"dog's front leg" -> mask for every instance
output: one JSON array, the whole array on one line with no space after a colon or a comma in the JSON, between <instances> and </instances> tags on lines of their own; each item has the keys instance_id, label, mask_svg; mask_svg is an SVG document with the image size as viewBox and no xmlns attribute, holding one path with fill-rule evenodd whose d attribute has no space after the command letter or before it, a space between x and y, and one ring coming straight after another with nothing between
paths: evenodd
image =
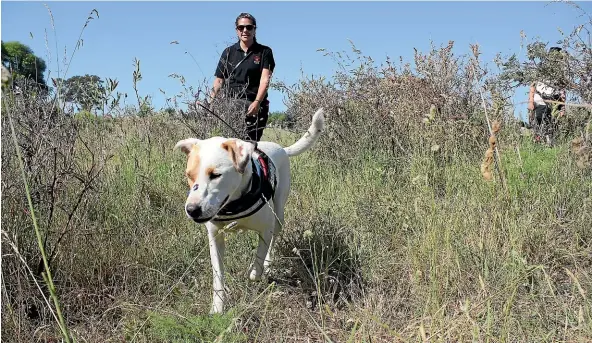
<instances>
[{"instance_id":1,"label":"dog's front leg","mask_svg":"<svg viewBox=\"0 0 592 343\"><path fill-rule=\"evenodd\" d=\"M270 271L270 266L273 261L274 256L274 249L275 241L281 232L284 221L284 214L282 208L277 208L275 212L276 212L276 218L273 235L272 236L269 245L267 255L265 259L264 266L264 273L268 274Z\"/></svg>"},{"instance_id":2,"label":"dog's front leg","mask_svg":"<svg viewBox=\"0 0 592 343\"><path fill-rule=\"evenodd\" d=\"M259 239L258 246L255 257L255 261L251 264L249 276L250 280L255 281L260 280L263 272L264 266L264 262L269 249L273 233L271 229L267 229L262 233L258 231Z\"/></svg>"},{"instance_id":3,"label":"dog's front leg","mask_svg":"<svg viewBox=\"0 0 592 343\"><path fill-rule=\"evenodd\" d=\"M225 242L224 233L217 227L211 223L207 223L206 225L208 232L211 262L213 275L213 299L210 314L217 313L222 313L224 309L224 265L223 265L225 246Z\"/></svg>"}]
</instances>

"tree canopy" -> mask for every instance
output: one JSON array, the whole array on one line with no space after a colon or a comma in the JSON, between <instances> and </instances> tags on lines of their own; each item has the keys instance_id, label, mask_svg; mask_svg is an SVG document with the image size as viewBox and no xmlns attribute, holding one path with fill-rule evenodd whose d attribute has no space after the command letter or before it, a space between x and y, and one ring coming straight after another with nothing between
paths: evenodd
<instances>
[{"instance_id":1,"label":"tree canopy","mask_svg":"<svg viewBox=\"0 0 592 343\"><path fill-rule=\"evenodd\" d=\"M103 84L104 82L99 76L87 74L83 76L78 75L70 77L66 80L56 79L53 82L60 92L64 100L70 102L77 104L83 110L90 111L101 104L104 96L105 88Z\"/></svg>"},{"instance_id":2,"label":"tree canopy","mask_svg":"<svg viewBox=\"0 0 592 343\"><path fill-rule=\"evenodd\" d=\"M2 64L12 73L13 79L24 78L45 86L44 74L47 68L46 63L43 59L35 55L30 47L17 41L4 42L2 41L1 46L2 60Z\"/></svg>"}]
</instances>

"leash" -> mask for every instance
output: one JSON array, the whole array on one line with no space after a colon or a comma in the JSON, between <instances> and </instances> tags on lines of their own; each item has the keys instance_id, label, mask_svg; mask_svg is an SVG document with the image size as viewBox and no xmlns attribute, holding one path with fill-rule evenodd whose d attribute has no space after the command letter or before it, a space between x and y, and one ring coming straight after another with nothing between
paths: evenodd
<instances>
[{"instance_id":1,"label":"leash","mask_svg":"<svg viewBox=\"0 0 592 343\"><path fill-rule=\"evenodd\" d=\"M275 176L275 167L271 161L266 161L266 166L263 171L264 180L260 180L259 182L269 182L270 190L259 190L260 194L258 195L259 200L249 206L252 208L242 209L237 213L228 213L222 216L218 221L235 221L245 216L245 211L249 215L258 210L263 206L267 204L279 222L277 215L269 203L275 192L276 181ZM233 127L208 107L204 105L200 102L195 104L198 105L223 123L235 133L239 137L241 136L234 127ZM244 140L253 143L256 151L258 150L258 142L253 140L246 134L244 134L245 139ZM258 160L264 159L261 154L266 155L261 151L257 152ZM189 193L198 188L194 185L194 189L190 190ZM224 208L229 204L227 203L221 207ZM270 196L269 200L266 193Z\"/></svg>"},{"instance_id":2,"label":"leash","mask_svg":"<svg viewBox=\"0 0 592 343\"><path fill-rule=\"evenodd\" d=\"M211 110L200 102L199 101L199 106L201 107L221 121L234 132L237 137L241 136L234 128L219 116L217 115ZM252 51L247 52L249 53L244 54L243 58L236 64L229 74L228 78L230 78L234 77L234 73L240 64L246 60L252 53ZM257 148L257 142L252 140L245 133L244 140L249 141L255 144L255 148ZM227 57L228 59L228 54Z\"/></svg>"},{"instance_id":3,"label":"leash","mask_svg":"<svg viewBox=\"0 0 592 343\"><path fill-rule=\"evenodd\" d=\"M253 140L246 134L242 135L223 119L207 107L205 106L200 102L201 103L197 103L200 107L204 109L209 113L226 125L227 127L231 129L234 134L238 137L243 137L242 139L246 141L251 142L255 147L256 150L258 146L258 142Z\"/></svg>"}]
</instances>

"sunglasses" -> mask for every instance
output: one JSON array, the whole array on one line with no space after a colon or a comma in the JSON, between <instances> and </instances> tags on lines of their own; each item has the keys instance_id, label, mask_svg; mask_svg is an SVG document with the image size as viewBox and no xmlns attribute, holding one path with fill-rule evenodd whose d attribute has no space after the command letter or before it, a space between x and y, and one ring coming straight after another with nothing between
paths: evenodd
<instances>
[{"instance_id":1,"label":"sunglasses","mask_svg":"<svg viewBox=\"0 0 592 343\"><path fill-rule=\"evenodd\" d=\"M242 31L246 28L248 31L252 31L255 27L254 25L238 25L237 28L237 30Z\"/></svg>"}]
</instances>

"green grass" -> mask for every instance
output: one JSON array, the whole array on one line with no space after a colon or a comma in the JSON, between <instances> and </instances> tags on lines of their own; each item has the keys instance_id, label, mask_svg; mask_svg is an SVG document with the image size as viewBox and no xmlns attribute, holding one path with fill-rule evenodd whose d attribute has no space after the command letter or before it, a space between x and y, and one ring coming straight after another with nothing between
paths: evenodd
<instances>
[{"instance_id":1,"label":"green grass","mask_svg":"<svg viewBox=\"0 0 592 343\"><path fill-rule=\"evenodd\" d=\"M186 195L185 155L172 149L177 141L195 135L219 135L222 131L199 116L182 124L175 112L151 113L120 108L108 111L130 114L124 118L106 119L87 113L68 116L23 90L17 99L3 96L3 105L12 110L20 150L16 151L11 128L2 121L2 340L13 342L59 341L69 334L75 342L589 342L592 335L592 174L577 167L566 137L551 149L520 136L510 113L505 113L504 90L490 69L487 88L480 87L485 80L472 72L475 62L486 73L478 58L478 46L470 46L475 55L452 56L452 44L417 54L413 65L373 68L354 46L354 60L334 59L341 66L360 64L355 70L338 72L332 82L303 78L291 92L287 106L301 132L267 128L263 138L289 146L304 134L311 114L320 106L327 108L327 129L313 150L291 159L292 189L271 275L260 282L249 282L246 272L258 243L254 232L238 232L227 235L225 263L228 312L222 315L208 315L212 298L211 269L206 229L188 220L183 207ZM503 123L498 143L502 167L490 182L483 180L479 168L487 143L486 112ZM562 122L563 132L574 136L589 119L589 111L569 111L570 122ZM442 109L426 124L420 120L438 100ZM479 89L488 89L492 100L481 103ZM184 95L193 100L196 91L183 83ZM272 114L270 121L283 119L281 113ZM16 159L21 150L26 163Z\"/></svg>"},{"instance_id":2,"label":"green grass","mask_svg":"<svg viewBox=\"0 0 592 343\"><path fill-rule=\"evenodd\" d=\"M176 343L183 343L212 342L218 339L221 342L227 341L238 342L246 342L245 335L233 332L227 333L233 326L233 318L232 313L211 316L207 315L182 317L157 313L150 313L151 316L145 334L149 341L154 341Z\"/></svg>"},{"instance_id":3,"label":"green grass","mask_svg":"<svg viewBox=\"0 0 592 343\"><path fill-rule=\"evenodd\" d=\"M80 214L85 218L76 229L83 232L62 243L65 253L58 258L58 288L67 283L73 289L88 289L89 294L109 294L104 303L83 292L78 298L64 297L67 320L77 323L72 331L87 339L125 337L140 342L212 342L223 333L222 342L266 341L291 342L298 336L321 340L360 342L379 341L418 341L423 333L433 341L459 341L502 342L532 340L544 342L581 341L592 334L592 313L588 293L592 288L590 275L592 234L589 229L592 183L590 176L576 169L564 145L549 149L523 141L514 146L502 146L501 155L508 187L505 191L499 178L487 183L479 173L479 161L453 155L444 160L430 151L418 150L405 159L394 160L376 151L358 152L348 161L326 159L315 150L292 159L293 188L286 212L286 222L277 247L277 263L272 277L276 284L249 282L245 274L257 243L255 234L248 232L228 235L226 261L229 312L221 316L207 316L211 299L211 273L205 228L190 222L181 210L187 188L183 174L185 157L171 148L184 134L159 135L160 140L150 145L139 136L126 132L105 169L99 190ZM265 137L288 146L300 135L268 129ZM108 334L98 334L106 325L115 327ZM88 314L88 308L98 307L98 314ZM316 149L323 149L322 139Z\"/></svg>"}]
</instances>

